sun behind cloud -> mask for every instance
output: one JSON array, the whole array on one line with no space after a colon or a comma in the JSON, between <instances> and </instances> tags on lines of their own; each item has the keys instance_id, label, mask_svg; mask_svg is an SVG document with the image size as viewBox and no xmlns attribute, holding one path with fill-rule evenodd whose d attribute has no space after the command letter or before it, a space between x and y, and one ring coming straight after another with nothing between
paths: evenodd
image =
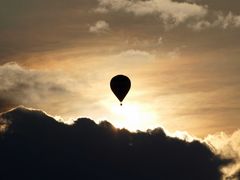
<instances>
[{"instance_id":1,"label":"sun behind cloud","mask_svg":"<svg viewBox=\"0 0 240 180\"><path fill-rule=\"evenodd\" d=\"M116 127L121 128L125 128L131 130L129 131L144 130L149 129L155 126L155 124L154 123L157 118L155 113L143 105L142 105L135 103L126 103L122 105L124 106L118 106L120 105L116 103L116 105L111 105L111 112L115 118L114 117L115 121L113 122Z\"/></svg>"}]
</instances>

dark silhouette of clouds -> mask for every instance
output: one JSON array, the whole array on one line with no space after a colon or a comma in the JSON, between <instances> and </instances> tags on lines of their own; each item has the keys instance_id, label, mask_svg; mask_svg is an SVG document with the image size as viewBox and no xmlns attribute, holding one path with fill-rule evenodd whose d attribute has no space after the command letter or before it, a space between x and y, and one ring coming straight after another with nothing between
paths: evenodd
<instances>
[{"instance_id":1,"label":"dark silhouette of clouds","mask_svg":"<svg viewBox=\"0 0 240 180\"><path fill-rule=\"evenodd\" d=\"M1 114L0 121L7 125L6 131L0 135L0 179L4 180L19 179L105 179L158 179L211 180L220 179L222 175L219 168L228 164L232 161L222 159L218 156L214 155L206 145L196 141L190 143L176 138L168 137L163 130L159 128L145 132L132 133L125 129L117 129L108 122L104 121L98 124L91 120L86 118L77 119L73 125L67 125L57 121L43 112L20 107Z\"/></svg>"}]
</instances>

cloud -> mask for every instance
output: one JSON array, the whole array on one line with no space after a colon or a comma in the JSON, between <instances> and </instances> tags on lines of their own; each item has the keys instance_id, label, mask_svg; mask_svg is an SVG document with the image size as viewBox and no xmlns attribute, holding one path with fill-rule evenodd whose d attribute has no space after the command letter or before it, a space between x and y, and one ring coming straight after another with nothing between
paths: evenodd
<instances>
[{"instance_id":1,"label":"cloud","mask_svg":"<svg viewBox=\"0 0 240 180\"><path fill-rule=\"evenodd\" d=\"M163 43L163 37L159 37L157 43L158 45L162 45Z\"/></svg>"},{"instance_id":2,"label":"cloud","mask_svg":"<svg viewBox=\"0 0 240 180\"><path fill-rule=\"evenodd\" d=\"M177 47L171 51L170 50L167 54L167 57L174 60L179 58L181 55L181 50L186 47L184 46L180 47Z\"/></svg>"},{"instance_id":3,"label":"cloud","mask_svg":"<svg viewBox=\"0 0 240 180\"><path fill-rule=\"evenodd\" d=\"M199 21L191 25L189 25L189 27L196 31L200 31L204 29L208 28L212 26L210 22L205 20L200 20L202 21Z\"/></svg>"},{"instance_id":4,"label":"cloud","mask_svg":"<svg viewBox=\"0 0 240 180\"><path fill-rule=\"evenodd\" d=\"M229 177L226 178L229 180L239 180L240 178L240 170L233 175Z\"/></svg>"},{"instance_id":5,"label":"cloud","mask_svg":"<svg viewBox=\"0 0 240 180\"><path fill-rule=\"evenodd\" d=\"M231 27L240 27L240 15L235 15L231 12L230 12L225 16L221 13L218 14L218 19L213 23L215 26L219 26L223 28L224 29Z\"/></svg>"},{"instance_id":6,"label":"cloud","mask_svg":"<svg viewBox=\"0 0 240 180\"><path fill-rule=\"evenodd\" d=\"M212 135L208 135L208 136L205 140L206 143L210 144L211 147L213 147L216 153L224 157L225 158L230 158L235 160L235 163L230 165L230 166L225 167L223 170L227 176L231 179L238 179L240 170L240 130L238 130L233 133L234 134L229 135L223 132Z\"/></svg>"},{"instance_id":7,"label":"cloud","mask_svg":"<svg viewBox=\"0 0 240 180\"><path fill-rule=\"evenodd\" d=\"M97 11L106 13L108 11L121 11L129 13L132 13L137 16L156 15L157 15L162 19L163 19L166 24L167 25L171 24L175 25L186 21L187 19L192 18L199 18L204 16L208 13L207 7L198 5L194 3L182 2L177 2L170 0L152 0L144 1L138 0L134 1L124 0L98 0L99 4Z\"/></svg>"},{"instance_id":8,"label":"cloud","mask_svg":"<svg viewBox=\"0 0 240 180\"><path fill-rule=\"evenodd\" d=\"M225 29L230 28L236 28L240 27L240 15L237 15L230 11L227 14L225 11L219 10L209 9L207 5L204 5L191 0L187 1L158 0L149 0L145 1L139 0L132 1L128 0L98 0L98 6L95 10L96 12L105 14L109 12L117 12L119 11L127 13L131 13L137 16L146 16L153 15L154 17L158 16L162 20L166 28L168 29L185 22L187 26L191 27L194 30L198 31L209 28L218 27Z\"/></svg>"},{"instance_id":9,"label":"cloud","mask_svg":"<svg viewBox=\"0 0 240 180\"><path fill-rule=\"evenodd\" d=\"M125 60L127 61L140 62L145 61L149 61L153 59L154 59L154 55L153 55L146 51L137 50L133 49L129 49L131 50L127 50L122 52L117 55L117 59L118 58L125 61Z\"/></svg>"},{"instance_id":10,"label":"cloud","mask_svg":"<svg viewBox=\"0 0 240 180\"><path fill-rule=\"evenodd\" d=\"M109 31L110 30L110 26L109 25L106 21L100 20L96 22L95 25L91 26L90 25L89 32L94 33L105 33Z\"/></svg>"},{"instance_id":11,"label":"cloud","mask_svg":"<svg viewBox=\"0 0 240 180\"><path fill-rule=\"evenodd\" d=\"M208 179L215 180L219 180L222 175L219 168L232 161L226 159L222 159L214 154L206 145L196 140L190 142L167 136L162 128L158 128L144 132L131 133L125 129L117 129L109 123L105 121L98 124L91 120L86 118L77 119L72 125L67 125L57 121L53 118L40 110L27 109L22 106L5 113L0 114L2 124L7 122L8 130L0 136L0 166L2 179L39 179L134 179L186 179L203 180Z\"/></svg>"},{"instance_id":12,"label":"cloud","mask_svg":"<svg viewBox=\"0 0 240 180\"><path fill-rule=\"evenodd\" d=\"M0 80L1 84L0 89L0 112L4 111L9 108L17 105L24 104L32 105L35 104L39 104L45 101L49 102L56 97L60 95L68 94L68 90L62 79L56 77L58 76L48 72L33 70L29 70L22 67L16 63L12 62L0 66Z\"/></svg>"},{"instance_id":13,"label":"cloud","mask_svg":"<svg viewBox=\"0 0 240 180\"><path fill-rule=\"evenodd\" d=\"M197 22L190 25L188 26L190 27L197 31L199 31L210 28L214 28L216 27L224 29L233 28L239 28L240 26L240 15L236 15L234 14L230 11L229 13L225 15L221 12L216 13L213 21L205 20L201 20Z\"/></svg>"},{"instance_id":14,"label":"cloud","mask_svg":"<svg viewBox=\"0 0 240 180\"><path fill-rule=\"evenodd\" d=\"M155 59L155 55L149 52L137 49L130 49L123 51L109 56L108 59L109 63L111 63L113 68L115 66L118 70L119 71L124 71L127 69L132 69L133 65L136 68L142 67L148 64L153 62Z\"/></svg>"}]
</instances>

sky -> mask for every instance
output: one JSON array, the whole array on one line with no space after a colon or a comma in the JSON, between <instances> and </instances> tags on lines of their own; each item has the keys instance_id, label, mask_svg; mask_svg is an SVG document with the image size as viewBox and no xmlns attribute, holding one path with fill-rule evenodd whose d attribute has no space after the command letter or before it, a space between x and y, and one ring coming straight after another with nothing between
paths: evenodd
<instances>
[{"instance_id":1,"label":"sky","mask_svg":"<svg viewBox=\"0 0 240 180\"><path fill-rule=\"evenodd\" d=\"M212 134L223 132L227 136L236 133L240 126L240 119L239 115L240 107L240 43L239 39L240 31L240 2L233 0L149 0L145 1L137 0L40 0L0 0L0 112L5 111L20 105L42 110L66 122L70 122L77 117L88 117L96 121L107 120L117 127L123 127L133 130L139 129L144 130L149 128L162 127L170 132L182 131L198 137L206 137ZM124 101L122 108L112 92L109 85L111 78L118 74L126 74L131 80L132 84L131 89Z\"/></svg>"}]
</instances>

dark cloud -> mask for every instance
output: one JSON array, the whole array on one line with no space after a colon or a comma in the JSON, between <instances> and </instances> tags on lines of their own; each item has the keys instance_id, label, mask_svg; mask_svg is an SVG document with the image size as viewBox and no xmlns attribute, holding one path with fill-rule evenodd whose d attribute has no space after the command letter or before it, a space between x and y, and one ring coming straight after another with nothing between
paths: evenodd
<instances>
[{"instance_id":1,"label":"dark cloud","mask_svg":"<svg viewBox=\"0 0 240 180\"><path fill-rule=\"evenodd\" d=\"M54 119L41 111L27 109L20 107L9 112L1 114L0 119L8 126L6 131L0 137L0 168L1 170L0 179L6 180L17 179L132 179L170 179L219 180L222 175L219 168L230 163L230 160L224 160L214 154L206 145L196 141L190 143L176 138L168 137L163 130L159 128L145 132L132 133L124 129L116 129L109 123L105 121L97 125L94 121L86 118L82 118L75 121L74 125L68 125L58 122Z\"/></svg>"}]
</instances>

